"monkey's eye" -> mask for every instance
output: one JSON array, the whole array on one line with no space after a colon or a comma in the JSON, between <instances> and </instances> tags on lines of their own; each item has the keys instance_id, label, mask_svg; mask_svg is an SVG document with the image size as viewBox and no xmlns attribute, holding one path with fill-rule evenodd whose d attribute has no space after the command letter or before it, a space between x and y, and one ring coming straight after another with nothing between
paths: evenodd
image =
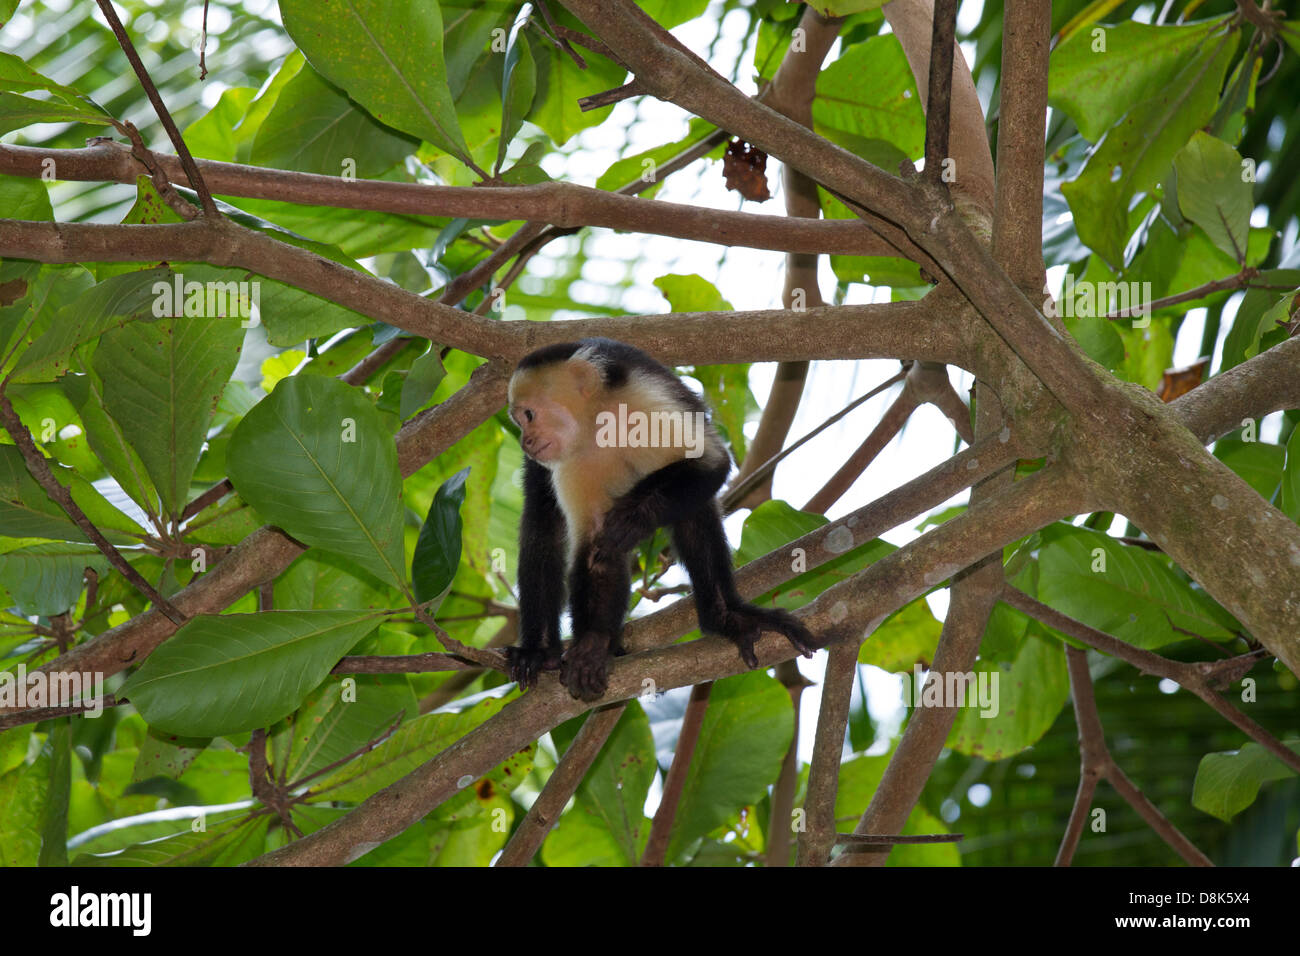
<instances>
[{"instance_id":1,"label":"monkey's eye","mask_svg":"<svg viewBox=\"0 0 1300 956\"><path fill-rule=\"evenodd\" d=\"M530 409L524 409L523 414L526 422L531 423L534 419L534 412Z\"/></svg>"}]
</instances>

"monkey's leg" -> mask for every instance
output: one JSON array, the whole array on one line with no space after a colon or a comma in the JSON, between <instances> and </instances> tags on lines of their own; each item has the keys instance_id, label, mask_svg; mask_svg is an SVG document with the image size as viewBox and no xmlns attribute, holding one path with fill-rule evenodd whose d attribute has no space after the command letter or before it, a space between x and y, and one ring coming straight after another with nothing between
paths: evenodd
<instances>
[{"instance_id":1,"label":"monkey's leg","mask_svg":"<svg viewBox=\"0 0 1300 956\"><path fill-rule=\"evenodd\" d=\"M507 650L508 676L522 687L533 687L541 670L558 668L562 649L560 634L560 614L564 601L566 568L565 521L555 497L551 478L545 468L531 459L525 459L524 506L520 529L520 565L518 575L520 645Z\"/></svg>"},{"instance_id":2,"label":"monkey's leg","mask_svg":"<svg viewBox=\"0 0 1300 956\"><path fill-rule=\"evenodd\" d=\"M622 654L621 636L630 590L630 571L627 553L605 558L595 558L589 545L576 556L570 582L574 640L565 653L561 667L561 679L573 697L588 701L598 699L606 691L608 659L611 653Z\"/></svg>"},{"instance_id":3,"label":"monkey's leg","mask_svg":"<svg viewBox=\"0 0 1300 956\"><path fill-rule=\"evenodd\" d=\"M761 608L743 601L735 587L729 548L716 506L711 502L694 515L672 525L674 546L692 581L701 630L725 636L737 645L741 657L751 669L759 665L753 646L765 629L783 634L802 655L811 657L818 644L811 632L796 618L784 609Z\"/></svg>"}]
</instances>

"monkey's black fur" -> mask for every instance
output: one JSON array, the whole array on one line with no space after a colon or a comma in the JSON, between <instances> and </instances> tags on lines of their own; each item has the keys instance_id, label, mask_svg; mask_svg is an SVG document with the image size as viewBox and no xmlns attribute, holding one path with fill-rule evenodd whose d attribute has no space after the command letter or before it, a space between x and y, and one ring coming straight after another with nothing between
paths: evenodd
<instances>
[{"instance_id":1,"label":"monkey's black fur","mask_svg":"<svg viewBox=\"0 0 1300 956\"><path fill-rule=\"evenodd\" d=\"M659 527L670 526L674 548L691 579L701 630L733 640L748 667L759 665L753 648L763 629L782 633L801 654L810 655L819 644L799 620L784 610L760 608L742 600L735 586L730 552L715 497L730 470L730 459L710 425L708 437L722 453L675 461L644 477L630 491L615 500L592 540L578 543L567 579L574 638L565 653L560 640L560 616L565 597L566 518L558 502L550 470L528 457L525 462L523 514L520 531L520 645L508 650L509 676L523 686L533 686L540 671L560 667L564 683L575 697L592 701L605 693L608 656L623 654L622 633L630 589L629 554L636 544ZM587 339L580 342L554 345L535 351L520 361L519 370L568 361L579 349L594 347L605 388L617 389L643 375L680 401L682 412L703 412L706 406L670 370L636 348L606 339Z\"/></svg>"}]
</instances>

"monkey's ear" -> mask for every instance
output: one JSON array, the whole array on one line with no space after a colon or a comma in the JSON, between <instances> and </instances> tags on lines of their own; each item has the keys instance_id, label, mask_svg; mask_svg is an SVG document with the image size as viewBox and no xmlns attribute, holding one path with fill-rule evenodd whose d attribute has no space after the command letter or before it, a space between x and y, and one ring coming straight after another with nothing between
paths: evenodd
<instances>
[{"instance_id":1,"label":"monkey's ear","mask_svg":"<svg viewBox=\"0 0 1300 956\"><path fill-rule=\"evenodd\" d=\"M590 397L598 391L602 384L602 377L600 371L591 363L582 359L570 359L568 364L575 386L583 397Z\"/></svg>"}]
</instances>

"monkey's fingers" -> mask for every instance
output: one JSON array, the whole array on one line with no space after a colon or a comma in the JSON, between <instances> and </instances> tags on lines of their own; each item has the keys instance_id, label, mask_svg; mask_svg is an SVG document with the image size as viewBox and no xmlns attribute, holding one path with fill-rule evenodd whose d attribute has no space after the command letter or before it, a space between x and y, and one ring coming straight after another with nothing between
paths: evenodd
<instances>
[{"instance_id":1,"label":"monkey's fingers","mask_svg":"<svg viewBox=\"0 0 1300 956\"><path fill-rule=\"evenodd\" d=\"M733 639L737 646L741 657L748 668L752 669L758 668L759 664L754 647L755 639L760 636L757 632L754 634Z\"/></svg>"},{"instance_id":2,"label":"monkey's fingers","mask_svg":"<svg viewBox=\"0 0 1300 956\"><path fill-rule=\"evenodd\" d=\"M521 689L535 687L541 670L556 670L560 665L559 656L544 648L532 649L528 648L510 647L507 651L507 677L518 684Z\"/></svg>"}]
</instances>

